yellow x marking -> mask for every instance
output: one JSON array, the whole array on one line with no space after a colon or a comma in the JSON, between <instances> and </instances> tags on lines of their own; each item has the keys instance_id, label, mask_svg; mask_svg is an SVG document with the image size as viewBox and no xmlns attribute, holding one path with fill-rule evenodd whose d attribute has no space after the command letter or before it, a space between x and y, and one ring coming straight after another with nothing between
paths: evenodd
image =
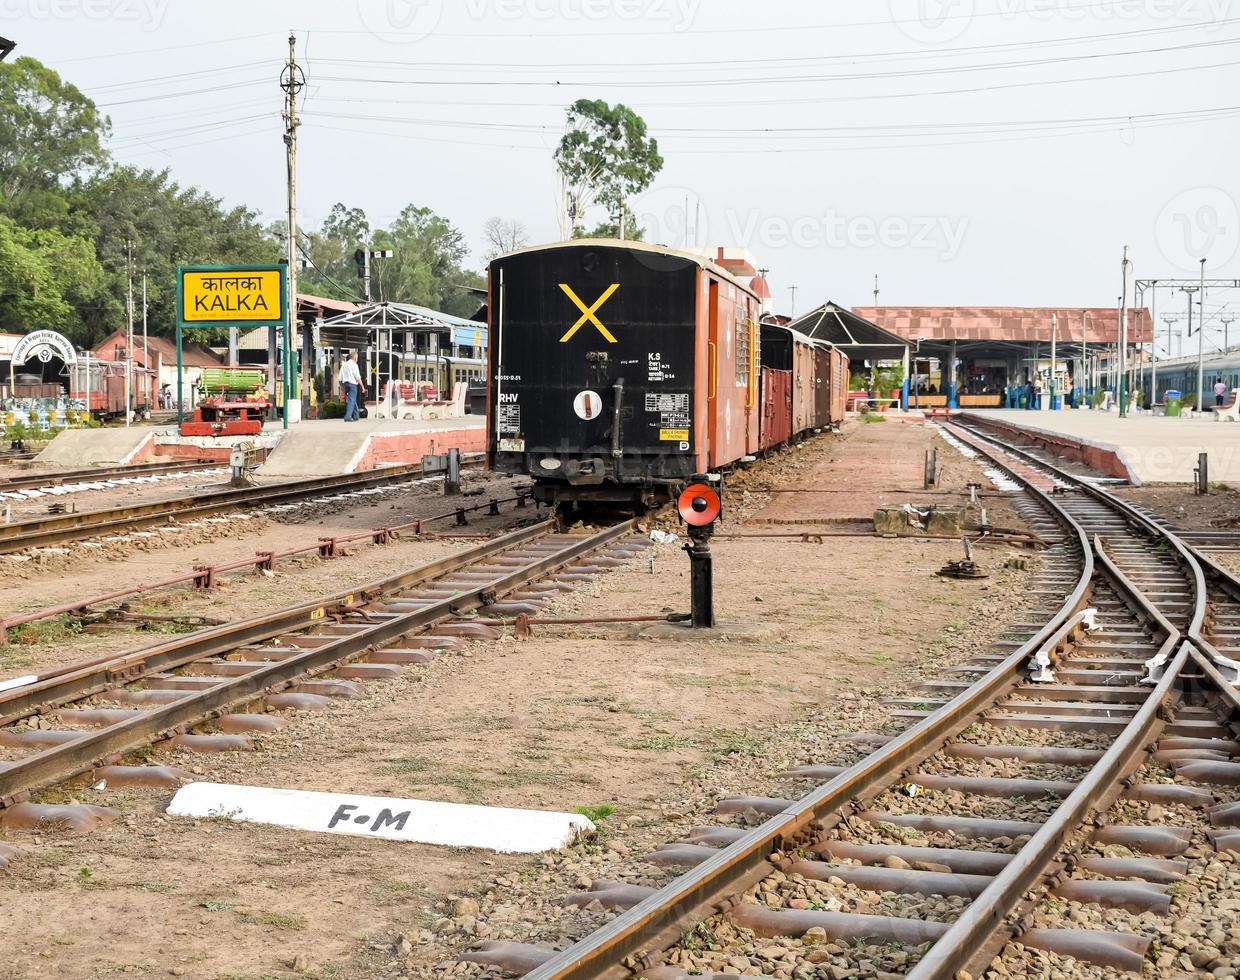
<instances>
[{"instance_id":1,"label":"yellow x marking","mask_svg":"<svg viewBox=\"0 0 1240 980\"><path fill-rule=\"evenodd\" d=\"M588 309L584 303L566 283L560 283L559 287L583 313L560 339L561 343L568 342L585 322L591 322L599 331L609 343L616 343L618 339L600 322L595 313L619 287L619 283L612 283Z\"/></svg>"}]
</instances>

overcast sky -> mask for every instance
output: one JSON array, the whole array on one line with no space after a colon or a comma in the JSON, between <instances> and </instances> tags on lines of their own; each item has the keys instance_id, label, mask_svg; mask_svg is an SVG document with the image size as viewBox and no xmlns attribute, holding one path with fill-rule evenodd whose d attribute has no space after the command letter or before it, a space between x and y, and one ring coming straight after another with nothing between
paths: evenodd
<instances>
[{"instance_id":1,"label":"overcast sky","mask_svg":"<svg viewBox=\"0 0 1240 980\"><path fill-rule=\"evenodd\" d=\"M299 221L314 227L338 200L384 224L409 203L431 207L463 230L481 264L483 223L491 216L520 219L535 242L559 238L553 150L563 130L565 106L581 96L624 102L645 117L667 163L651 189L634 205L654 242L745 245L770 272L777 308L787 313L795 286L798 312L827 299L868 306L877 273L882 305L1111 305L1119 294L1121 248L1127 243L1138 277L1195 276L1204 253L1209 275L1239 278L1240 6L1230 0L835 0L824 2L705 0L213 0L0 0L0 32L92 96L113 119L113 153L125 163L171 169L175 177L277 219L284 210L285 177L278 77L291 28L307 75L299 149Z\"/></svg>"}]
</instances>

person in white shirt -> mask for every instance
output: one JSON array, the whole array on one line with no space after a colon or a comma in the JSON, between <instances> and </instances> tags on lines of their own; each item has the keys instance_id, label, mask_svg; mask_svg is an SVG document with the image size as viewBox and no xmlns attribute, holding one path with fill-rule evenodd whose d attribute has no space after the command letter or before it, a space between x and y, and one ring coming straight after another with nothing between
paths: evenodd
<instances>
[{"instance_id":1,"label":"person in white shirt","mask_svg":"<svg viewBox=\"0 0 1240 980\"><path fill-rule=\"evenodd\" d=\"M359 409L360 405L359 394L364 394L366 389L357 364L357 354L354 350L341 367L339 379L346 393L346 405L344 417L344 421L354 421L359 419Z\"/></svg>"}]
</instances>

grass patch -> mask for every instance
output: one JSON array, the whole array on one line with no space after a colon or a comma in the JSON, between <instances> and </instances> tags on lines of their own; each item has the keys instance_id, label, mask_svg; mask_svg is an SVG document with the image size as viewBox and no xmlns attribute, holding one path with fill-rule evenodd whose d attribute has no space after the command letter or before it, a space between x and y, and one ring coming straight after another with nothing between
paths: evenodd
<instances>
[{"instance_id":1,"label":"grass patch","mask_svg":"<svg viewBox=\"0 0 1240 980\"><path fill-rule=\"evenodd\" d=\"M82 623L80 619L68 615L64 615L17 626L8 631L9 642L16 645L30 646L63 642L82 635Z\"/></svg>"},{"instance_id":2,"label":"grass patch","mask_svg":"<svg viewBox=\"0 0 1240 980\"><path fill-rule=\"evenodd\" d=\"M305 918L299 915L274 912L261 912L239 911L237 914L240 921L249 924L263 925L285 930L301 930L305 928L307 923Z\"/></svg>"},{"instance_id":3,"label":"grass patch","mask_svg":"<svg viewBox=\"0 0 1240 980\"><path fill-rule=\"evenodd\" d=\"M574 812L585 817L593 823L598 824L614 813L616 808L613 804L607 803L595 805L580 805L574 808Z\"/></svg>"},{"instance_id":4,"label":"grass patch","mask_svg":"<svg viewBox=\"0 0 1240 980\"><path fill-rule=\"evenodd\" d=\"M636 750L664 752L693 747L697 744L693 739L681 735L659 733L649 735L623 744L624 748Z\"/></svg>"},{"instance_id":5,"label":"grass patch","mask_svg":"<svg viewBox=\"0 0 1240 980\"><path fill-rule=\"evenodd\" d=\"M762 745L759 740L742 733L726 730L716 730L713 734L714 741L709 750L717 755L725 756L739 754L757 755L762 753Z\"/></svg>"},{"instance_id":6,"label":"grass patch","mask_svg":"<svg viewBox=\"0 0 1240 980\"><path fill-rule=\"evenodd\" d=\"M209 912L216 913L231 910L233 907L232 903L226 900L218 899L207 899L199 903L199 906Z\"/></svg>"},{"instance_id":7,"label":"grass patch","mask_svg":"<svg viewBox=\"0 0 1240 980\"><path fill-rule=\"evenodd\" d=\"M423 772L432 766L432 760L418 756L410 756L394 759L387 763L380 771L383 775L408 775Z\"/></svg>"},{"instance_id":8,"label":"grass patch","mask_svg":"<svg viewBox=\"0 0 1240 980\"><path fill-rule=\"evenodd\" d=\"M170 883L157 881L148 881L146 882L140 882L137 887L141 890L148 892L159 894L170 894L176 891L176 886Z\"/></svg>"}]
</instances>

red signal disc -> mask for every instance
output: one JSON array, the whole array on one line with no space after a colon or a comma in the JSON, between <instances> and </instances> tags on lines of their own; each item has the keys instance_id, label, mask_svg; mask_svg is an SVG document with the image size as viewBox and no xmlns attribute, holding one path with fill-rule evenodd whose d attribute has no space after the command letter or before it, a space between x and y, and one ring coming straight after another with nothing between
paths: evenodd
<instances>
[{"instance_id":1,"label":"red signal disc","mask_svg":"<svg viewBox=\"0 0 1240 980\"><path fill-rule=\"evenodd\" d=\"M706 484L696 483L688 486L682 491L677 500L678 512L685 523L695 526L704 526L713 522L719 517L721 510L721 503L718 493Z\"/></svg>"}]
</instances>

